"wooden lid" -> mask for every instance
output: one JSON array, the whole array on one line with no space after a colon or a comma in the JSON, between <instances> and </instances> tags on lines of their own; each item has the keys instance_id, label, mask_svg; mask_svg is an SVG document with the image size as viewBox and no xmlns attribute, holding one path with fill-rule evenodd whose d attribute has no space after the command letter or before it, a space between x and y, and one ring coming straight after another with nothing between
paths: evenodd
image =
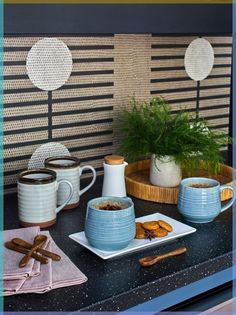
<instances>
[{"instance_id":1,"label":"wooden lid","mask_svg":"<svg viewBox=\"0 0 236 315\"><path fill-rule=\"evenodd\" d=\"M124 163L124 158L123 156L115 155L107 155L109 156L105 156L104 159L106 164L113 165L119 165Z\"/></svg>"}]
</instances>

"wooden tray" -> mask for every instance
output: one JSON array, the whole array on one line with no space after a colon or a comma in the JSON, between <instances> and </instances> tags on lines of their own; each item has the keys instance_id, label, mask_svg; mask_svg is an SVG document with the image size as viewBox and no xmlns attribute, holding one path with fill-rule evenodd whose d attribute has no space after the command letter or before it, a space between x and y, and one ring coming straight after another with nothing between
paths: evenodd
<instances>
[{"instance_id":1,"label":"wooden tray","mask_svg":"<svg viewBox=\"0 0 236 315\"><path fill-rule=\"evenodd\" d=\"M155 186L150 183L149 178L150 160L143 160L128 165L125 170L125 174L126 188L128 194L135 197L140 199L162 203L173 204L177 204L179 187L168 188L164 187ZM213 178L217 180L222 184L226 184L233 185L232 176L233 178L233 168L224 164L221 164L219 174L215 176L209 176L206 170L199 170L197 173L192 175L193 176ZM224 201L232 198L232 192L229 190L224 190L221 195L221 200ZM183 178L186 177L183 173Z\"/></svg>"}]
</instances>

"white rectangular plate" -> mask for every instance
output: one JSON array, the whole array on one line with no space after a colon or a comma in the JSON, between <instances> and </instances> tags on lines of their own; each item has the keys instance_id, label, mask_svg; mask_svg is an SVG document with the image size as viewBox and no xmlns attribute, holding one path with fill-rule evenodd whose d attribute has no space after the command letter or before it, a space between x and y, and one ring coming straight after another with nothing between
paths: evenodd
<instances>
[{"instance_id":1,"label":"white rectangular plate","mask_svg":"<svg viewBox=\"0 0 236 315\"><path fill-rule=\"evenodd\" d=\"M125 248L121 250L113 251L103 251L95 248L91 246L86 239L84 231L76 233L69 235L69 237L78 243L94 253L100 257L105 260L119 256L136 251L140 249L144 249L170 241L187 235L196 232L196 229L171 218L160 213L156 213L154 214L148 215L137 218L135 221L138 222L152 221L163 220L169 223L173 227L173 231L165 237L161 238L155 238L150 241L149 239L135 239L131 241L129 245Z\"/></svg>"}]
</instances>

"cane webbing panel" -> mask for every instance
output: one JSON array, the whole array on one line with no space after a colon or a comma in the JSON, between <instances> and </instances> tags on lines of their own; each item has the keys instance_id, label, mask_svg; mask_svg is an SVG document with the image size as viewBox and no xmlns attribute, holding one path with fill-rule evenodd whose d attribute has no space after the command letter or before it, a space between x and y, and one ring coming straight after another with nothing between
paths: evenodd
<instances>
[{"instance_id":1,"label":"cane webbing panel","mask_svg":"<svg viewBox=\"0 0 236 315\"><path fill-rule=\"evenodd\" d=\"M196 109L197 84L188 77L184 68L184 57L185 51L191 41L198 36L160 36L153 34L118 34L107 36L58 36L70 49L73 59L73 69L70 77L66 84L59 89L52 92L52 112L48 111L48 92L37 89L28 78L26 71L26 57L31 47L44 36L32 37L5 37L4 70L4 137L5 187L8 192L16 187L16 174L27 167L28 160L34 151L42 144L49 142L49 136L51 132L52 141L60 142L68 148L71 154L81 159L82 164L92 164L101 174L103 156L116 152L119 142L119 135L113 135L113 121L120 110L129 104L130 99L134 94L138 100L147 100L155 96L162 95L168 100L174 111L179 109L179 105L186 110L190 111ZM214 65L209 77L200 83L199 97L200 116L205 117L213 128L228 131L230 98L232 37L204 36L213 46L215 56Z\"/></svg>"}]
</instances>

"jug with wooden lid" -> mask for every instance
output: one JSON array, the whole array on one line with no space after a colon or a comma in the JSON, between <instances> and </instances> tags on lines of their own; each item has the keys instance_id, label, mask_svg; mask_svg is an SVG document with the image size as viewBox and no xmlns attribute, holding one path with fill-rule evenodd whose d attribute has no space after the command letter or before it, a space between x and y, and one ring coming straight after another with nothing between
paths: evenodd
<instances>
[{"instance_id":1,"label":"jug with wooden lid","mask_svg":"<svg viewBox=\"0 0 236 315\"><path fill-rule=\"evenodd\" d=\"M104 156L104 161L103 165L104 169L104 176L102 192L102 196L108 196L125 197L126 195L126 191L124 174L125 168L128 164L128 163L124 161L124 157L122 156L114 155Z\"/></svg>"}]
</instances>

